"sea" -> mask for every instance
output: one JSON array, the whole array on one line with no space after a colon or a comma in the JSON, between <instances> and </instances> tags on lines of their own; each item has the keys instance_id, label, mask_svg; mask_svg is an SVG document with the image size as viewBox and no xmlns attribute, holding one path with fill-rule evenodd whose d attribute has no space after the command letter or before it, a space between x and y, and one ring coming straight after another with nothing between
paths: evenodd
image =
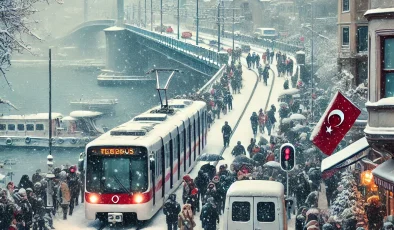
<instances>
[{"instance_id":1,"label":"sea","mask_svg":"<svg viewBox=\"0 0 394 230\"><path fill-rule=\"evenodd\" d=\"M118 99L114 114L102 117L97 123L112 128L125 122L137 115L160 103L154 84L132 85L98 86L96 78L102 67L95 65L64 65L57 63L52 66L52 112L58 112L66 116L74 109L70 105L70 101L85 99ZM18 61L7 70L5 77L0 76L0 99L8 100L18 108L18 111L0 103L0 115L41 113L49 111L49 73L47 60L40 61ZM46 148L0 148L0 162L8 161L14 163L0 168L0 174L7 175L12 175L12 181L18 184L22 175L27 174L31 178L32 174L39 168L43 172L47 172L47 156L50 150ZM77 165L79 155L84 149L52 149L55 166L68 165ZM171 83L168 92L169 98L178 95L188 94L202 85L192 84L188 84L182 80L182 76L176 76ZM6 84L8 79L10 85Z\"/></svg>"}]
</instances>

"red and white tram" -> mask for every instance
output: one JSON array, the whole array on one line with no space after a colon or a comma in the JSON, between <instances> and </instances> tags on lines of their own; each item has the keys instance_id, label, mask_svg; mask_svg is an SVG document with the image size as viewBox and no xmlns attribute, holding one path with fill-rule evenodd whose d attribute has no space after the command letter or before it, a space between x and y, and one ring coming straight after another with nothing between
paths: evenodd
<instances>
[{"instance_id":1,"label":"red and white tram","mask_svg":"<svg viewBox=\"0 0 394 230\"><path fill-rule=\"evenodd\" d=\"M123 215L134 215L139 221L148 220L162 207L165 195L173 192L182 181L182 177L194 167L197 157L201 154L206 144L207 126L207 120L206 103L199 101L175 99L168 101L168 105L174 109L172 113L164 112L158 106L109 131L87 145L84 160L85 176L85 215L87 219L107 219L111 222L123 222Z\"/></svg>"}]
</instances>

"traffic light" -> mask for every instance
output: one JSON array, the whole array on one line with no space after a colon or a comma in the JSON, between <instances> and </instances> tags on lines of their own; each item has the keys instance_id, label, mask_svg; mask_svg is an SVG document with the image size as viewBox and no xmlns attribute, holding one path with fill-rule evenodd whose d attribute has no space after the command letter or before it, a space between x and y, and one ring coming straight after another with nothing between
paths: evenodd
<instances>
[{"instance_id":1,"label":"traffic light","mask_svg":"<svg viewBox=\"0 0 394 230\"><path fill-rule=\"evenodd\" d=\"M295 148L292 144L288 143L286 143L282 145L280 149L280 162L282 170L287 171L292 171L296 163L295 154Z\"/></svg>"}]
</instances>

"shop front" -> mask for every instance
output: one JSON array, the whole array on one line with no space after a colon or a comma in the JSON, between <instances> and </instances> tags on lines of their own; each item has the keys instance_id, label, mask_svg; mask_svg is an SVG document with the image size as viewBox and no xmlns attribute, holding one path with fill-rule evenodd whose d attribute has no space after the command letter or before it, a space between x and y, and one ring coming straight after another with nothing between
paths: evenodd
<instances>
[{"instance_id":1,"label":"shop front","mask_svg":"<svg viewBox=\"0 0 394 230\"><path fill-rule=\"evenodd\" d=\"M373 178L375 183L379 188L379 196L382 202L382 204L385 204L386 208L386 216L393 216L394 214L394 159L390 159L381 164L373 170L372 169Z\"/></svg>"}]
</instances>

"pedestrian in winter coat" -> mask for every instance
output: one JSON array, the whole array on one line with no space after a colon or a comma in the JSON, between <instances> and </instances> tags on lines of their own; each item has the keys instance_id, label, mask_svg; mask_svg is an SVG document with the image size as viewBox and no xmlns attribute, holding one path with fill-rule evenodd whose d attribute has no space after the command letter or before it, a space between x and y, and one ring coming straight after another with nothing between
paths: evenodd
<instances>
[{"instance_id":1,"label":"pedestrian in winter coat","mask_svg":"<svg viewBox=\"0 0 394 230\"><path fill-rule=\"evenodd\" d=\"M199 192L197 188L193 188L191 191L190 195L188 196L186 200L186 204L190 204L193 212L193 215L195 215L198 210L198 212L200 211L199 202L198 196Z\"/></svg>"},{"instance_id":2,"label":"pedestrian in winter coat","mask_svg":"<svg viewBox=\"0 0 394 230\"><path fill-rule=\"evenodd\" d=\"M250 53L249 52L246 58L248 69L250 69L252 64L252 57Z\"/></svg>"},{"instance_id":3,"label":"pedestrian in winter coat","mask_svg":"<svg viewBox=\"0 0 394 230\"><path fill-rule=\"evenodd\" d=\"M252 68L255 68L256 62L256 54L257 53L253 52L251 60L252 64Z\"/></svg>"},{"instance_id":4,"label":"pedestrian in winter coat","mask_svg":"<svg viewBox=\"0 0 394 230\"><path fill-rule=\"evenodd\" d=\"M256 143L256 139L252 138L251 137L250 143L247 148L248 153L251 154L254 147L255 147Z\"/></svg>"},{"instance_id":5,"label":"pedestrian in winter coat","mask_svg":"<svg viewBox=\"0 0 394 230\"><path fill-rule=\"evenodd\" d=\"M69 188L67 182L67 175L65 171L61 171L59 175L60 182L58 190L58 194L57 196L60 200L61 208L62 206L63 216L63 220L66 220L67 218L67 213L71 198L71 196Z\"/></svg>"},{"instance_id":6,"label":"pedestrian in winter coat","mask_svg":"<svg viewBox=\"0 0 394 230\"><path fill-rule=\"evenodd\" d=\"M227 167L227 164L222 164L224 165L220 165L218 175L220 179L223 175L224 176L226 177L230 175L230 171L228 170L227 169L228 165Z\"/></svg>"},{"instance_id":7,"label":"pedestrian in winter coat","mask_svg":"<svg viewBox=\"0 0 394 230\"><path fill-rule=\"evenodd\" d=\"M394 226L393 223L389 222L385 222L383 226L382 230L394 230Z\"/></svg>"},{"instance_id":8,"label":"pedestrian in winter coat","mask_svg":"<svg viewBox=\"0 0 394 230\"><path fill-rule=\"evenodd\" d=\"M18 229L26 230L30 230L30 227L32 223L33 213L33 211L31 205L28 200L27 193L25 189L21 188L18 192L21 198L20 207L21 208L19 225Z\"/></svg>"},{"instance_id":9,"label":"pedestrian in winter coat","mask_svg":"<svg viewBox=\"0 0 394 230\"><path fill-rule=\"evenodd\" d=\"M176 201L176 195L174 194L170 194L168 199L167 200L164 205L163 212L166 217L166 221L168 229L169 230L177 230L178 216L181 210L180 204L177 202Z\"/></svg>"},{"instance_id":10,"label":"pedestrian in winter coat","mask_svg":"<svg viewBox=\"0 0 394 230\"><path fill-rule=\"evenodd\" d=\"M28 188L33 188L34 184L30 180L28 175L23 175L21 178L21 179L18 186L19 190L21 188L27 189Z\"/></svg>"},{"instance_id":11,"label":"pedestrian in winter coat","mask_svg":"<svg viewBox=\"0 0 394 230\"><path fill-rule=\"evenodd\" d=\"M348 218L350 219L344 219L343 222L342 229L345 230L353 230L357 228L356 226L358 221L357 220L353 218ZM374 228L369 228L369 230L374 230ZM377 229L375 230L380 230L381 228Z\"/></svg>"},{"instance_id":12,"label":"pedestrian in winter coat","mask_svg":"<svg viewBox=\"0 0 394 230\"><path fill-rule=\"evenodd\" d=\"M255 57L256 68L260 66L260 57L257 53Z\"/></svg>"},{"instance_id":13,"label":"pedestrian in winter coat","mask_svg":"<svg viewBox=\"0 0 394 230\"><path fill-rule=\"evenodd\" d=\"M182 198L183 204L185 204L187 199L190 195L192 190L196 187L193 181L189 175L185 175L184 177L183 175L183 191Z\"/></svg>"},{"instance_id":14,"label":"pedestrian in winter coat","mask_svg":"<svg viewBox=\"0 0 394 230\"><path fill-rule=\"evenodd\" d=\"M303 230L303 229L305 222L305 216L304 216L300 214L300 216L299 214L296 218L295 225L295 230Z\"/></svg>"},{"instance_id":15,"label":"pedestrian in winter coat","mask_svg":"<svg viewBox=\"0 0 394 230\"><path fill-rule=\"evenodd\" d=\"M198 175L195 179L194 182L197 188L198 188L199 194L199 199L204 197L210 180L208 175L201 170L199 170Z\"/></svg>"},{"instance_id":16,"label":"pedestrian in winter coat","mask_svg":"<svg viewBox=\"0 0 394 230\"><path fill-rule=\"evenodd\" d=\"M231 127L229 126L227 121L225 121L225 125L222 127L222 131L223 137L224 147L228 147L230 139L230 138L232 131Z\"/></svg>"},{"instance_id":17,"label":"pedestrian in winter coat","mask_svg":"<svg viewBox=\"0 0 394 230\"><path fill-rule=\"evenodd\" d=\"M235 157L241 155L246 155L246 152L244 146L240 143L242 142L238 141L236 146L234 147L232 151L232 155Z\"/></svg>"},{"instance_id":18,"label":"pedestrian in winter coat","mask_svg":"<svg viewBox=\"0 0 394 230\"><path fill-rule=\"evenodd\" d=\"M258 119L259 129L260 133L264 133L264 132L265 116L263 111L261 108L259 111Z\"/></svg>"},{"instance_id":19,"label":"pedestrian in winter coat","mask_svg":"<svg viewBox=\"0 0 394 230\"><path fill-rule=\"evenodd\" d=\"M202 211L200 215L200 219L202 223L202 226L204 230L216 230L216 224L219 224L219 216L217 212L217 209L214 202L213 198L209 198L207 203L203 206Z\"/></svg>"},{"instance_id":20,"label":"pedestrian in winter coat","mask_svg":"<svg viewBox=\"0 0 394 230\"><path fill-rule=\"evenodd\" d=\"M318 206L318 192L316 191L314 191L312 192L308 195L306 200L305 203L305 204L309 206L307 207L312 207L317 208Z\"/></svg>"},{"instance_id":21,"label":"pedestrian in winter coat","mask_svg":"<svg viewBox=\"0 0 394 230\"><path fill-rule=\"evenodd\" d=\"M228 108L228 111L231 111L233 108L232 101L233 103L233 97L231 93L229 92L227 92L226 96L226 100Z\"/></svg>"},{"instance_id":22,"label":"pedestrian in winter coat","mask_svg":"<svg viewBox=\"0 0 394 230\"><path fill-rule=\"evenodd\" d=\"M13 193L14 195L14 188L15 190L14 184L13 182L9 182L7 185L7 189L6 191L7 195L7 199L11 201L12 202L14 202Z\"/></svg>"},{"instance_id":23,"label":"pedestrian in winter coat","mask_svg":"<svg viewBox=\"0 0 394 230\"><path fill-rule=\"evenodd\" d=\"M252 129L252 131L255 138L257 134L257 129L259 122L259 118L256 112L253 112L252 116L250 118Z\"/></svg>"},{"instance_id":24,"label":"pedestrian in winter coat","mask_svg":"<svg viewBox=\"0 0 394 230\"><path fill-rule=\"evenodd\" d=\"M203 199L202 200L202 205L204 206L207 202L210 197L212 197L214 200L216 205L218 199L216 198L218 197L217 190L215 184L211 182L208 186L207 191Z\"/></svg>"},{"instance_id":25,"label":"pedestrian in winter coat","mask_svg":"<svg viewBox=\"0 0 394 230\"><path fill-rule=\"evenodd\" d=\"M191 205L189 204L185 204L182 208L181 212L178 215L178 226L180 230L193 230L196 225L194 220L194 216L192 212Z\"/></svg>"},{"instance_id":26,"label":"pedestrian in winter coat","mask_svg":"<svg viewBox=\"0 0 394 230\"><path fill-rule=\"evenodd\" d=\"M365 206L365 210L367 215L368 221L368 230L379 230L382 228L383 224L383 220L385 215L385 211L379 200L373 199L375 200L371 200L370 203Z\"/></svg>"},{"instance_id":27,"label":"pedestrian in winter coat","mask_svg":"<svg viewBox=\"0 0 394 230\"><path fill-rule=\"evenodd\" d=\"M73 212L74 208L74 206L77 206L78 204L78 199L80 190L80 186L81 182L79 181L79 177L77 174L77 170L76 166L71 166L69 170L68 180L68 184L70 191L71 198L69 208L69 215L71 216Z\"/></svg>"},{"instance_id":28,"label":"pedestrian in winter coat","mask_svg":"<svg viewBox=\"0 0 394 230\"><path fill-rule=\"evenodd\" d=\"M41 171L40 169L37 169L35 174L32 175L32 183L35 184L36 182L40 182L42 180L42 176L40 175Z\"/></svg>"}]
</instances>

